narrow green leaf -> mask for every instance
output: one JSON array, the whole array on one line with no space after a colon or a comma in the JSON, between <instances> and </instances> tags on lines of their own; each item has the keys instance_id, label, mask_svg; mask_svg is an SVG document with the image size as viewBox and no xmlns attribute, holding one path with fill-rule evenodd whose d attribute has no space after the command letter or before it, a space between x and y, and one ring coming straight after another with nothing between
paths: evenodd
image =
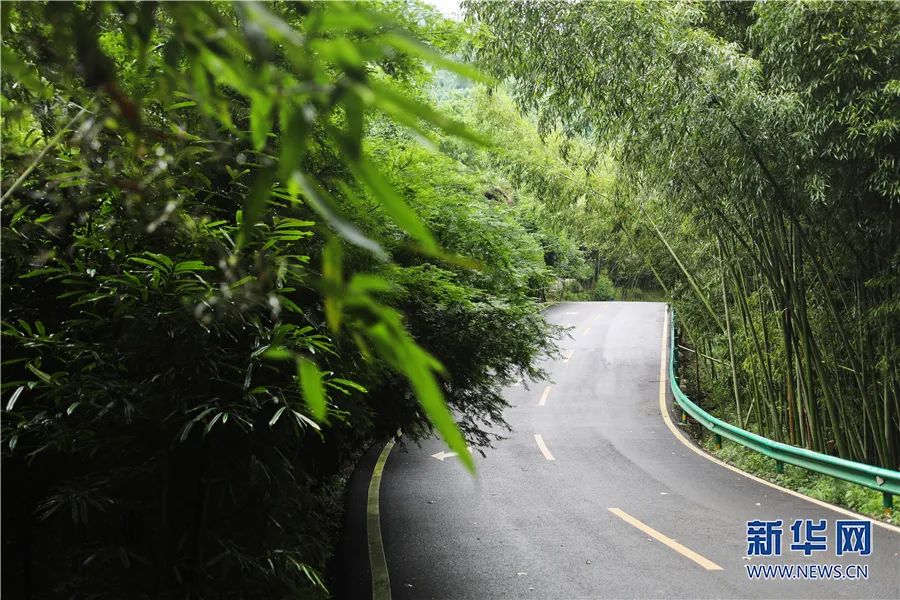
<instances>
[{"instance_id":1,"label":"narrow green leaf","mask_svg":"<svg viewBox=\"0 0 900 600\"><path fill-rule=\"evenodd\" d=\"M314 418L319 421L324 421L327 414L327 409L325 392L322 380L322 375L315 363L303 357L298 357L296 364L298 377L301 391L308 407Z\"/></svg>"},{"instance_id":2,"label":"narrow green leaf","mask_svg":"<svg viewBox=\"0 0 900 600\"><path fill-rule=\"evenodd\" d=\"M410 372L410 379L420 403L429 419L447 444L451 451L456 452L463 463L470 472L474 472L474 462L469 452L464 438L447 406L433 375L427 372Z\"/></svg>"},{"instance_id":3,"label":"narrow green leaf","mask_svg":"<svg viewBox=\"0 0 900 600\"><path fill-rule=\"evenodd\" d=\"M274 179L274 172L270 169L262 169L256 174L247 197L243 211L238 246L242 246L250 231L262 217L265 211L266 205L270 196L272 184Z\"/></svg>"},{"instance_id":4,"label":"narrow green leaf","mask_svg":"<svg viewBox=\"0 0 900 600\"><path fill-rule=\"evenodd\" d=\"M268 423L270 427L274 426L280 418L283 413L286 410L287 406L281 406L275 413Z\"/></svg>"},{"instance_id":5,"label":"narrow green leaf","mask_svg":"<svg viewBox=\"0 0 900 600\"><path fill-rule=\"evenodd\" d=\"M216 424L222 417L222 413L217 413L206 425L206 429L204 429L203 434L204 435L208 434Z\"/></svg>"},{"instance_id":6,"label":"narrow green leaf","mask_svg":"<svg viewBox=\"0 0 900 600\"><path fill-rule=\"evenodd\" d=\"M175 103L166 108L167 111L177 110L182 108L193 107L197 105L196 101L190 100L186 100L188 101L183 101Z\"/></svg>"},{"instance_id":7,"label":"narrow green leaf","mask_svg":"<svg viewBox=\"0 0 900 600\"><path fill-rule=\"evenodd\" d=\"M290 350L284 347L270 347L264 351L263 356L268 359L275 360L285 360L294 358L294 353Z\"/></svg>"},{"instance_id":8,"label":"narrow green leaf","mask_svg":"<svg viewBox=\"0 0 900 600\"><path fill-rule=\"evenodd\" d=\"M251 101L251 111L250 115L251 137L253 144L255 150L260 151L265 147L267 137L272 128L272 101L266 94L253 94Z\"/></svg>"},{"instance_id":9,"label":"narrow green leaf","mask_svg":"<svg viewBox=\"0 0 900 600\"><path fill-rule=\"evenodd\" d=\"M151 258L139 257L130 257L128 260L151 267L151 268L161 270L168 272L171 266L155 257Z\"/></svg>"},{"instance_id":10,"label":"narrow green leaf","mask_svg":"<svg viewBox=\"0 0 900 600\"><path fill-rule=\"evenodd\" d=\"M402 94L388 84L376 81L372 81L370 85L374 93L373 100L375 104L388 115L404 123L410 122L409 114L432 124L441 129L447 134L465 139L481 145L489 145L487 140L470 131L465 125L450 118L426 104Z\"/></svg>"},{"instance_id":11,"label":"narrow green leaf","mask_svg":"<svg viewBox=\"0 0 900 600\"><path fill-rule=\"evenodd\" d=\"M256 279L255 275L246 275L246 276L231 284L230 283L229 289L233 290L237 289L246 284Z\"/></svg>"},{"instance_id":12,"label":"narrow green leaf","mask_svg":"<svg viewBox=\"0 0 900 600\"><path fill-rule=\"evenodd\" d=\"M340 215L334 202L325 191L300 172L294 172L294 179L301 185L306 203L329 223L343 237L352 244L371 252L382 260L387 260L387 254L379 244L364 234L350 222Z\"/></svg>"},{"instance_id":13,"label":"narrow green leaf","mask_svg":"<svg viewBox=\"0 0 900 600\"><path fill-rule=\"evenodd\" d=\"M461 461L471 473L475 470L474 462L468 450L466 442L447 405L440 387L430 366L437 361L410 339L393 341L399 362L396 366L400 368L411 384L419 402L430 421L447 444L450 450L457 453Z\"/></svg>"},{"instance_id":14,"label":"narrow green leaf","mask_svg":"<svg viewBox=\"0 0 900 600\"><path fill-rule=\"evenodd\" d=\"M216 267L209 266L198 260L194 260L190 261L186 261L180 262L175 266L174 271L176 273L199 271L205 271L214 270Z\"/></svg>"},{"instance_id":15,"label":"narrow green leaf","mask_svg":"<svg viewBox=\"0 0 900 600\"><path fill-rule=\"evenodd\" d=\"M341 378L333 378L329 381L352 388L362 393L367 393L367 389L363 386L353 381Z\"/></svg>"},{"instance_id":16,"label":"narrow green leaf","mask_svg":"<svg viewBox=\"0 0 900 600\"><path fill-rule=\"evenodd\" d=\"M26 368L38 377L42 381L47 384L52 384L52 377L48 374L42 371L30 363L26 365Z\"/></svg>"},{"instance_id":17,"label":"narrow green leaf","mask_svg":"<svg viewBox=\"0 0 900 600\"><path fill-rule=\"evenodd\" d=\"M324 302L325 306L326 320L331 330L335 332L339 330L342 318L343 304L342 300L343 276L342 264L343 260L343 253L340 242L337 238L331 237L322 252L322 271L323 279L327 287Z\"/></svg>"},{"instance_id":18,"label":"narrow green leaf","mask_svg":"<svg viewBox=\"0 0 900 600\"><path fill-rule=\"evenodd\" d=\"M298 411L292 409L292 412L299 425L304 426L309 426L317 431L321 431L321 427L314 421L309 418Z\"/></svg>"},{"instance_id":19,"label":"narrow green leaf","mask_svg":"<svg viewBox=\"0 0 900 600\"><path fill-rule=\"evenodd\" d=\"M456 61L441 54L437 51L408 35L398 32L390 32L382 36L383 40L395 48L412 55L417 56L436 66L456 73L471 80L486 83L491 83L492 79L487 75L471 65Z\"/></svg>"},{"instance_id":20,"label":"narrow green leaf","mask_svg":"<svg viewBox=\"0 0 900 600\"><path fill-rule=\"evenodd\" d=\"M6 407L6 411L12 411L14 407L17 400L21 394L25 387L26 386L19 386L13 393L10 398L8 402Z\"/></svg>"}]
</instances>

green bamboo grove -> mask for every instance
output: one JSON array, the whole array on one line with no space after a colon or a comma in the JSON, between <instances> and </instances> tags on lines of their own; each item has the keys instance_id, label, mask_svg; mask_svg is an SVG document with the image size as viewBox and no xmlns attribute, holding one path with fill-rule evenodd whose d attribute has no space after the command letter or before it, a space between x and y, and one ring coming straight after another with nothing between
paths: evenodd
<instances>
[{"instance_id":1,"label":"green bamboo grove","mask_svg":"<svg viewBox=\"0 0 900 600\"><path fill-rule=\"evenodd\" d=\"M522 108L538 113L547 132L556 129L610 150L618 164L616 190L611 201L618 210L607 231L619 231L670 295L683 318L685 345L696 352L701 368L689 376L703 402L727 415L731 422L779 441L895 469L900 465L900 318L900 172L897 161L900 42L900 5L893 3L656 3L617 5L602 3L468 3L469 12L481 26L477 57L496 77L509 81Z\"/></svg>"}]
</instances>

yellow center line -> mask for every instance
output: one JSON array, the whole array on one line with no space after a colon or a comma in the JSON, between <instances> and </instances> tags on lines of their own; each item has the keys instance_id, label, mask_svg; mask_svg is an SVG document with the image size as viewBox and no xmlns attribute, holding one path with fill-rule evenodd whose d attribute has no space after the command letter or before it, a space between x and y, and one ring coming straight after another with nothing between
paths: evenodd
<instances>
[{"instance_id":1,"label":"yellow center line","mask_svg":"<svg viewBox=\"0 0 900 600\"><path fill-rule=\"evenodd\" d=\"M551 390L551 386L547 385L549 386L546 386L541 397L540 398L538 405L540 406L544 406L549 395Z\"/></svg>"},{"instance_id":2,"label":"yellow center line","mask_svg":"<svg viewBox=\"0 0 900 600\"><path fill-rule=\"evenodd\" d=\"M539 434L534 434L535 440L539 448L546 460L551 461L555 461L555 459L547 447L541 435Z\"/></svg>"},{"instance_id":3,"label":"yellow center line","mask_svg":"<svg viewBox=\"0 0 900 600\"><path fill-rule=\"evenodd\" d=\"M609 507L608 510L626 522L682 555L696 563L707 570L723 570L722 567L683 545L673 539L666 536L625 512L618 508Z\"/></svg>"},{"instance_id":4,"label":"yellow center line","mask_svg":"<svg viewBox=\"0 0 900 600\"><path fill-rule=\"evenodd\" d=\"M374 467L368 490L367 505L367 530L369 557L373 600L391 600L391 589L388 569L381 534L379 500L380 485L385 464L395 442L392 438L384 447Z\"/></svg>"}]
</instances>

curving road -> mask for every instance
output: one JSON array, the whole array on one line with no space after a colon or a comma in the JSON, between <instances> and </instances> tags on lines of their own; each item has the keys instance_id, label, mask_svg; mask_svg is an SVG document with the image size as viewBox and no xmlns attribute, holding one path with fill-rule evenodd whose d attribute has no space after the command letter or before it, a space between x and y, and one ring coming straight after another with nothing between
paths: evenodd
<instances>
[{"instance_id":1,"label":"curving road","mask_svg":"<svg viewBox=\"0 0 900 600\"><path fill-rule=\"evenodd\" d=\"M506 389L505 395L514 406L505 414L514 431L483 458L476 455L478 474L473 479L437 440L391 450L383 467L378 506L386 574L375 560L375 577L389 575L391 598L405 598L900 598L900 531L873 525L873 553L868 557L834 555L834 520L853 518L830 507L780 491L713 462L686 441L664 417L660 405L665 305L657 303L561 303L547 310L549 321L572 325L571 338L564 341L565 357L547 365L552 381ZM367 492L374 463L382 448L370 452L351 481L347 531L341 557L342 597L369 597L372 589L365 521ZM857 564L869 567L867 580L749 580L745 565L762 564ZM747 557L746 521L783 519L785 548L782 557ZM790 523L799 518L827 519L828 550L807 558L790 550ZM663 395L666 415L672 410L668 393Z\"/></svg>"}]
</instances>

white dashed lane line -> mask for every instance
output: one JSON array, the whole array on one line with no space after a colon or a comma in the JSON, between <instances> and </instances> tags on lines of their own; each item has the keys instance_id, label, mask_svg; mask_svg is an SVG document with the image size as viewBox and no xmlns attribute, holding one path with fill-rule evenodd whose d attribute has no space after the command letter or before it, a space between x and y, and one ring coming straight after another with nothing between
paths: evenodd
<instances>
[{"instance_id":1,"label":"white dashed lane line","mask_svg":"<svg viewBox=\"0 0 900 600\"><path fill-rule=\"evenodd\" d=\"M546 460L551 461L555 461L554 456L550 452L540 434L534 434L535 440L541 452Z\"/></svg>"},{"instance_id":2,"label":"white dashed lane line","mask_svg":"<svg viewBox=\"0 0 900 600\"><path fill-rule=\"evenodd\" d=\"M546 386L542 394L538 403L539 406L544 406L547 400L551 390L551 386L547 385L549 386Z\"/></svg>"}]
</instances>

